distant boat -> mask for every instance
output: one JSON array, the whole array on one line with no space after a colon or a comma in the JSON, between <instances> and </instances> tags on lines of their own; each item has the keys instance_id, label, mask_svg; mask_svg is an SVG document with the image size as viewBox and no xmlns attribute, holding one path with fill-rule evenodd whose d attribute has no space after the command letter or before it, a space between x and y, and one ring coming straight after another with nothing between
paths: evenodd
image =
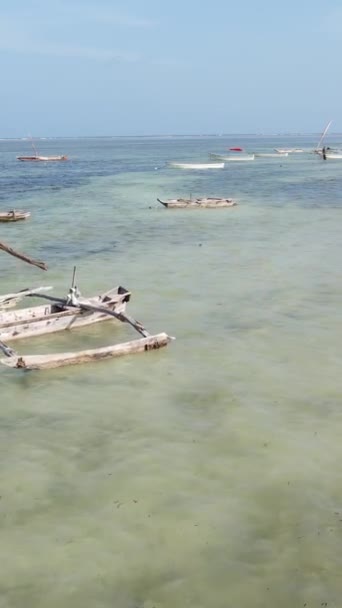
<instances>
[{"instance_id":1,"label":"distant boat","mask_svg":"<svg viewBox=\"0 0 342 608\"><path fill-rule=\"evenodd\" d=\"M171 162L170 161L169 166L176 168L185 169L197 169L201 170L212 169L221 169L225 166L224 162L220 163L183 163Z\"/></svg>"},{"instance_id":2,"label":"distant boat","mask_svg":"<svg viewBox=\"0 0 342 608\"><path fill-rule=\"evenodd\" d=\"M42 156L36 155L34 156L19 156L18 155L17 160L22 161L39 161L43 162L60 161L64 161L68 160L68 157L64 155L58 156Z\"/></svg>"},{"instance_id":3,"label":"distant boat","mask_svg":"<svg viewBox=\"0 0 342 608\"><path fill-rule=\"evenodd\" d=\"M31 215L30 212L22 211L10 210L12 211L4 212L0 212L0 222L15 222L21 220L27 219Z\"/></svg>"},{"instance_id":4,"label":"distant boat","mask_svg":"<svg viewBox=\"0 0 342 608\"><path fill-rule=\"evenodd\" d=\"M326 149L325 154L325 159L328 160L341 160L342 158L342 152L338 151L334 151L330 150L330 151ZM321 150L317 150L319 151L316 151L319 156L323 158L323 151Z\"/></svg>"},{"instance_id":5,"label":"distant boat","mask_svg":"<svg viewBox=\"0 0 342 608\"><path fill-rule=\"evenodd\" d=\"M283 149L275 149L276 152L280 154L285 153L293 154L294 153L303 153L304 151L303 149L295 148L285 148Z\"/></svg>"},{"instance_id":6,"label":"distant boat","mask_svg":"<svg viewBox=\"0 0 342 608\"><path fill-rule=\"evenodd\" d=\"M254 160L255 156L254 154L239 154L221 155L213 153L209 153L209 157L217 160L230 162L231 161L239 162L244 161L250 161Z\"/></svg>"},{"instance_id":7,"label":"distant boat","mask_svg":"<svg viewBox=\"0 0 342 608\"><path fill-rule=\"evenodd\" d=\"M255 153L255 157L260 158L278 158L287 157L289 153L287 152L273 152L269 153Z\"/></svg>"},{"instance_id":8,"label":"distant boat","mask_svg":"<svg viewBox=\"0 0 342 608\"><path fill-rule=\"evenodd\" d=\"M231 151L242 152L243 150L243 148L239 147L232 147L228 149Z\"/></svg>"},{"instance_id":9,"label":"distant boat","mask_svg":"<svg viewBox=\"0 0 342 608\"><path fill-rule=\"evenodd\" d=\"M207 198L186 199L182 198L176 199L169 199L165 201L158 198L157 197L157 201L161 203L164 207L171 208L213 208L230 207L235 206L238 204L232 199L217 198L211 197L205 197Z\"/></svg>"},{"instance_id":10,"label":"distant boat","mask_svg":"<svg viewBox=\"0 0 342 608\"><path fill-rule=\"evenodd\" d=\"M69 159L66 155L50 156L43 156L39 155L32 138L31 139L31 144L35 154L30 156L19 156L18 155L17 160L21 161L38 162L46 162L61 161L65 161Z\"/></svg>"}]
</instances>

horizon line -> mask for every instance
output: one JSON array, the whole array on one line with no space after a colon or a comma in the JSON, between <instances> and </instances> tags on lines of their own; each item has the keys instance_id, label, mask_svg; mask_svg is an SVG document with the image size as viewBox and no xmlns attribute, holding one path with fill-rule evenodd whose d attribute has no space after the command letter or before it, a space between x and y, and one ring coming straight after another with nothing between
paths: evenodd
<instances>
[{"instance_id":1,"label":"horizon line","mask_svg":"<svg viewBox=\"0 0 342 608\"><path fill-rule=\"evenodd\" d=\"M141 135L137 134L131 135L72 135L50 136L35 136L32 138L27 136L7 137L0 137L0 141L22 141L41 140L68 139L100 139L129 138L156 138L191 137L197 138L202 137L217 137L217 138L234 136L235 137L280 137L284 136L289 137L294 136L298 137L315 136L320 135L322 132L274 132L266 133L262 132L246 133L239 133L237 132L227 133L158 133ZM331 132L330 135L342 135L342 132Z\"/></svg>"}]
</instances>

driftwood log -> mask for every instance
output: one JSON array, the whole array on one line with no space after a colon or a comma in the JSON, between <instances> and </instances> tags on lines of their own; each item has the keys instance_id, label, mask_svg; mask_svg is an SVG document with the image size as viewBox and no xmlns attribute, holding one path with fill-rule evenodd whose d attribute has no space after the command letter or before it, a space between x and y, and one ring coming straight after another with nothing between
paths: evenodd
<instances>
[{"instance_id":1,"label":"driftwood log","mask_svg":"<svg viewBox=\"0 0 342 608\"><path fill-rule=\"evenodd\" d=\"M0 250L2 250L13 256L39 268L43 270L47 270L47 266L44 262L35 260L26 255L16 251L12 248L4 243L0 241Z\"/></svg>"}]
</instances>

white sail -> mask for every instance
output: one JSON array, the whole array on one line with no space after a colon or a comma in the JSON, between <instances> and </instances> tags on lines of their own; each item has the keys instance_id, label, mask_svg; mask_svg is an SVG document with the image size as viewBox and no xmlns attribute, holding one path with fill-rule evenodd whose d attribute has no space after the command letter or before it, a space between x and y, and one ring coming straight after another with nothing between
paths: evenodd
<instances>
[{"instance_id":1,"label":"white sail","mask_svg":"<svg viewBox=\"0 0 342 608\"><path fill-rule=\"evenodd\" d=\"M319 150L324 139L333 121L331 120L327 125L324 130L316 147L316 150Z\"/></svg>"}]
</instances>

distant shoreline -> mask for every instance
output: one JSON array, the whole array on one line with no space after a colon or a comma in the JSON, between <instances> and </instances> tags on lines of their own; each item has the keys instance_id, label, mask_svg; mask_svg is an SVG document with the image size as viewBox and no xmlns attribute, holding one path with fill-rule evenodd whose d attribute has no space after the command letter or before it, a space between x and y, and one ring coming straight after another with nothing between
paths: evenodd
<instances>
[{"instance_id":1,"label":"distant shoreline","mask_svg":"<svg viewBox=\"0 0 342 608\"><path fill-rule=\"evenodd\" d=\"M163 134L141 135L91 135L69 136L46 136L34 137L34 141L46 141L66 139L74 140L85 139L184 139L189 138L194 139L219 138L261 138L299 138L318 137L322 134L319 132L297 133L289 133L271 133L267 134L261 133L234 133L212 134ZM25 137L0 137L0 141L13 142L31 141L31 138ZM328 135L330 136L336 137L342 135L342 133L333 132Z\"/></svg>"}]
</instances>

